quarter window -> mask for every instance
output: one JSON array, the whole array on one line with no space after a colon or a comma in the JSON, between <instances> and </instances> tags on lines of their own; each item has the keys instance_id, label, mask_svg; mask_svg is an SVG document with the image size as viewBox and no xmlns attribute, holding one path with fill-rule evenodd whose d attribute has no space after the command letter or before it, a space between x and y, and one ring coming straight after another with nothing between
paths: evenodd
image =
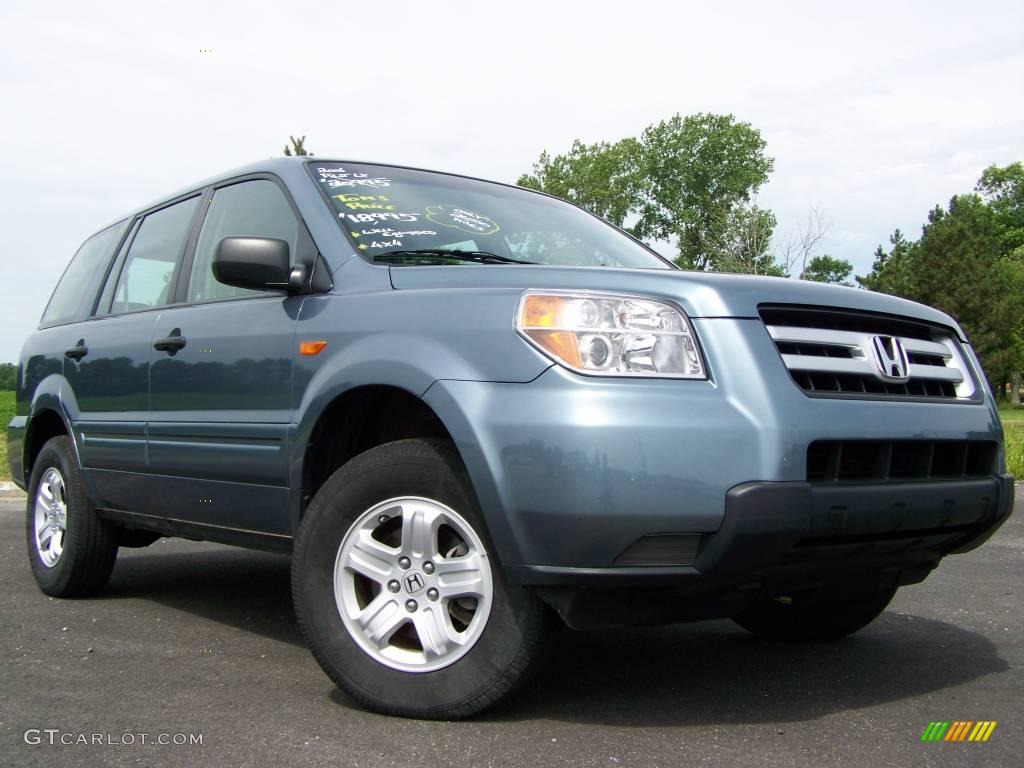
<instances>
[{"instance_id":1,"label":"quarter window","mask_svg":"<svg viewBox=\"0 0 1024 768\"><path fill-rule=\"evenodd\" d=\"M170 302L172 298L175 268L183 253L192 220L200 198L195 197L152 213L145 217L130 247L115 290L111 313L117 313L162 306Z\"/></svg>"},{"instance_id":2,"label":"quarter window","mask_svg":"<svg viewBox=\"0 0 1024 768\"><path fill-rule=\"evenodd\" d=\"M127 222L121 222L94 235L83 243L62 276L44 312L42 319L42 324L56 324L73 321L78 318L84 301L95 297L95 287L89 291L88 286L96 286L94 278L98 270L105 271L111 257L127 226Z\"/></svg>"},{"instance_id":3,"label":"quarter window","mask_svg":"<svg viewBox=\"0 0 1024 768\"><path fill-rule=\"evenodd\" d=\"M284 194L274 182L267 180L255 180L235 184L217 189L205 218L196 249L188 290L188 302L196 302L267 294L263 292L225 285L217 281L212 270L213 257L221 240L227 237L259 237L279 239L288 243L290 251L294 258L298 238L299 222Z\"/></svg>"}]
</instances>

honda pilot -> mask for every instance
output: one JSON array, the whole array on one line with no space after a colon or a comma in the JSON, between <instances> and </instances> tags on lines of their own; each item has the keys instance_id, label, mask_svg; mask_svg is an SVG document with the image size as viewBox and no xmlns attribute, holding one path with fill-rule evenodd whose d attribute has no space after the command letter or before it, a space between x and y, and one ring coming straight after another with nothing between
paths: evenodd
<instances>
[{"instance_id":1,"label":"honda pilot","mask_svg":"<svg viewBox=\"0 0 1024 768\"><path fill-rule=\"evenodd\" d=\"M513 186L390 165L301 157L268 160L198 183L125 216L86 239L70 263L19 359L16 414L8 429L10 474L27 493L27 557L42 592L62 597L94 594L108 581L118 550L173 536L290 553L294 606L302 633L321 668L355 701L378 712L428 718L468 717L507 697L538 669L550 630L730 618L758 636L785 641L830 641L857 631L880 614L898 589L924 580L944 556L977 548L1009 515L1013 496L994 399L969 341L953 318L933 308L870 292L793 280L682 271L618 228L562 200Z\"/></svg>"}]
</instances>

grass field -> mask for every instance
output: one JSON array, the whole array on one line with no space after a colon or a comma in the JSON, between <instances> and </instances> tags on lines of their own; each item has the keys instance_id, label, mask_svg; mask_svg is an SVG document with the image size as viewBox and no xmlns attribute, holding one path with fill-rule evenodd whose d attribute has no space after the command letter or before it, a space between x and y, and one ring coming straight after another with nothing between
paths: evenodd
<instances>
[{"instance_id":1,"label":"grass field","mask_svg":"<svg viewBox=\"0 0 1024 768\"><path fill-rule=\"evenodd\" d=\"M7 458L7 443L6 428L14 413L15 405L15 393L12 391L0 391L0 480L9 480L9 474Z\"/></svg>"},{"instance_id":2,"label":"grass field","mask_svg":"<svg viewBox=\"0 0 1024 768\"><path fill-rule=\"evenodd\" d=\"M1024 407L1016 408L1006 406L1000 409L1000 414L1004 429L1007 470L1017 478L1024 478Z\"/></svg>"},{"instance_id":3,"label":"grass field","mask_svg":"<svg viewBox=\"0 0 1024 768\"><path fill-rule=\"evenodd\" d=\"M1010 473L1019 478L1024 478L1024 407L1016 408L1005 406L1000 411L1005 433L1007 466ZM15 403L14 391L0 391L0 480L8 480L7 448L6 427L13 415Z\"/></svg>"}]
</instances>

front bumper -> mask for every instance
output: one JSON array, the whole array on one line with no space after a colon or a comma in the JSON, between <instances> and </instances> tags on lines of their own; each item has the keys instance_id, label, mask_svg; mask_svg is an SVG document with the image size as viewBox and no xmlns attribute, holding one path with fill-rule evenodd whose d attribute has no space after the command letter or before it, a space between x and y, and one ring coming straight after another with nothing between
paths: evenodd
<instances>
[{"instance_id":1,"label":"front bumper","mask_svg":"<svg viewBox=\"0 0 1024 768\"><path fill-rule=\"evenodd\" d=\"M919 582L944 555L969 551L986 541L1007 519L1013 507L1014 489L1012 476L1001 475L988 478L953 481L855 485L753 482L737 486L727 493L725 517L719 531L703 535L693 566L581 568L522 565L509 566L516 580L524 584L588 586L693 586L698 591L755 585L760 590L779 591L828 580L848 580L870 574L879 579L894 578L898 585Z\"/></svg>"},{"instance_id":2,"label":"front bumper","mask_svg":"<svg viewBox=\"0 0 1024 768\"><path fill-rule=\"evenodd\" d=\"M537 585L539 595L573 628L583 629L615 625L654 624L732 617L759 599L823 590L838 595L890 590L922 581L946 554L971 550L987 540L1007 519L1013 506L1014 484L1009 475L976 480L817 488L805 483L749 483L732 489L727 496L725 521L718 532L705 536L694 566L685 568L567 569L521 566L515 569L520 582Z\"/></svg>"}]
</instances>

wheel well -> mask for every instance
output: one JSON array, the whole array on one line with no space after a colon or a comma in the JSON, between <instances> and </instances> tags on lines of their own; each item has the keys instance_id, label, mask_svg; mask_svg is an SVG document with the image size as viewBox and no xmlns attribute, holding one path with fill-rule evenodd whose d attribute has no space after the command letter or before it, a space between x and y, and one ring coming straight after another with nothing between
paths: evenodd
<instances>
[{"instance_id":1,"label":"wheel well","mask_svg":"<svg viewBox=\"0 0 1024 768\"><path fill-rule=\"evenodd\" d=\"M67 435L68 433L63 420L56 411L48 409L35 414L30 420L25 443L25 458L24 471L26 480L30 477L34 463L41 449L49 439L61 435Z\"/></svg>"},{"instance_id":2,"label":"wheel well","mask_svg":"<svg viewBox=\"0 0 1024 768\"><path fill-rule=\"evenodd\" d=\"M305 450L303 466L303 508L334 471L356 455L384 443L411 438L439 438L451 440L450 434L434 412L423 400L402 389L388 386L366 386L349 391L335 399L322 413L315 426Z\"/></svg>"}]
</instances>

